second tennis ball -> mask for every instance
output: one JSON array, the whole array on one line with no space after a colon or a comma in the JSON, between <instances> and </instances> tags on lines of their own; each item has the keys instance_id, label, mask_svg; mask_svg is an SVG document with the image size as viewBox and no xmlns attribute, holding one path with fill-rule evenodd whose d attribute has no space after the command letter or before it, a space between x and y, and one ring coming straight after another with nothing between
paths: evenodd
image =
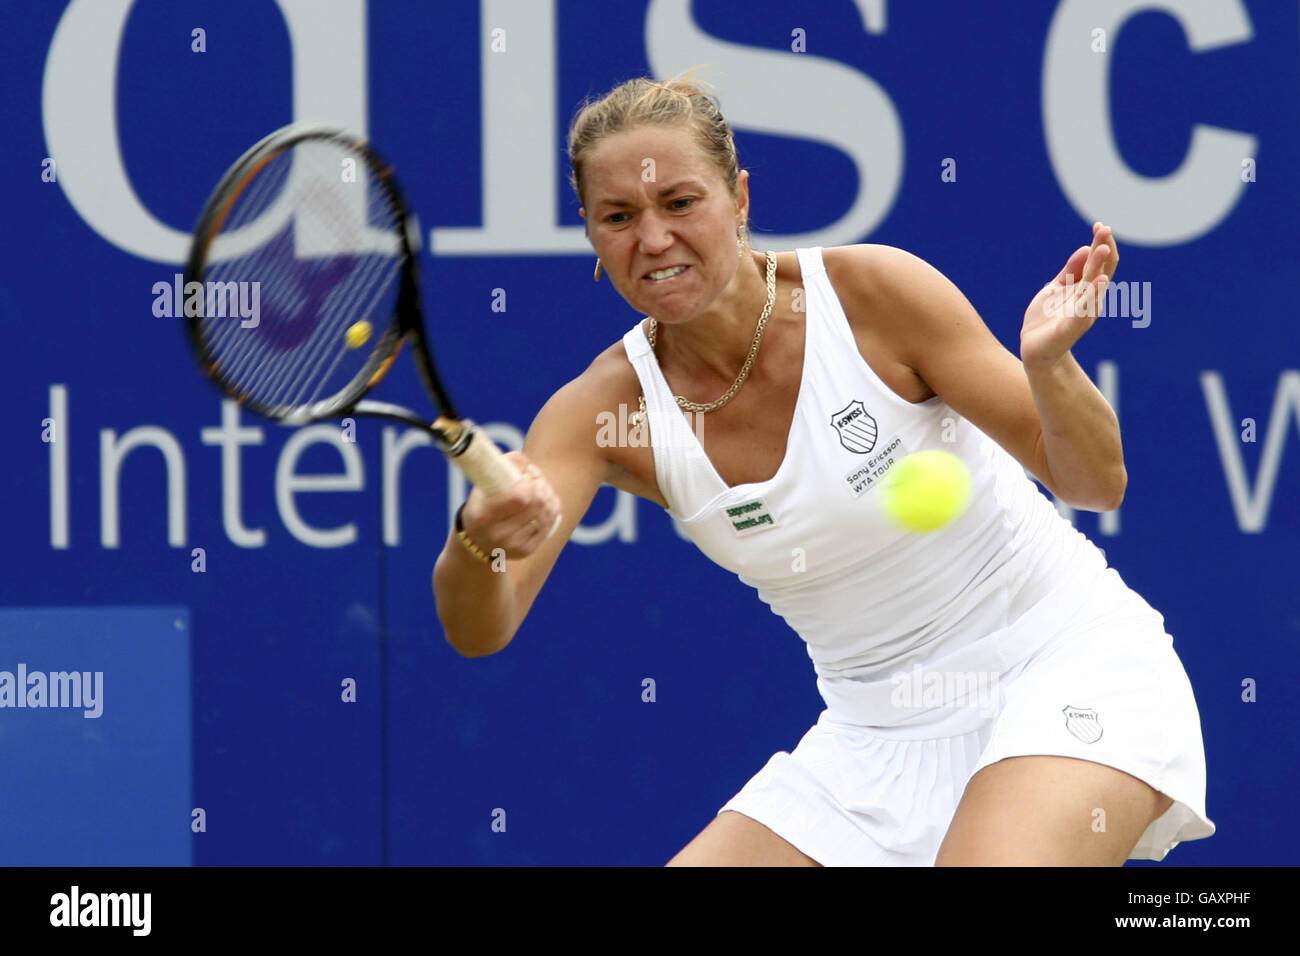
<instances>
[{"instance_id":1,"label":"second tennis ball","mask_svg":"<svg viewBox=\"0 0 1300 956\"><path fill-rule=\"evenodd\" d=\"M367 320L361 320L350 326L345 333L345 342L350 349L358 349L368 341L372 333L372 324Z\"/></svg>"},{"instance_id":2,"label":"second tennis ball","mask_svg":"<svg viewBox=\"0 0 1300 956\"><path fill-rule=\"evenodd\" d=\"M887 515L905 529L916 532L934 531L951 522L964 512L970 501L972 481L968 468L960 458L948 452L937 450L926 450L906 456L887 473L881 488L881 505Z\"/></svg>"}]
</instances>

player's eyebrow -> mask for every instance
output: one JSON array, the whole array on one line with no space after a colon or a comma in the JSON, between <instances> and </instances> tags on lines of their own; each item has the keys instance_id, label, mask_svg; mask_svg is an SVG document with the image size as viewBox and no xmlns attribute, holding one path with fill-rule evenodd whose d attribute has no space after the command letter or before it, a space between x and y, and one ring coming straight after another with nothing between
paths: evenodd
<instances>
[{"instance_id":1,"label":"player's eyebrow","mask_svg":"<svg viewBox=\"0 0 1300 956\"><path fill-rule=\"evenodd\" d=\"M703 185L697 181L691 180L684 180L660 189L657 194L658 198L663 198L679 190L692 186L698 190L704 190ZM602 198L597 201L596 206L610 206L619 207L633 205L631 201L619 199Z\"/></svg>"}]
</instances>

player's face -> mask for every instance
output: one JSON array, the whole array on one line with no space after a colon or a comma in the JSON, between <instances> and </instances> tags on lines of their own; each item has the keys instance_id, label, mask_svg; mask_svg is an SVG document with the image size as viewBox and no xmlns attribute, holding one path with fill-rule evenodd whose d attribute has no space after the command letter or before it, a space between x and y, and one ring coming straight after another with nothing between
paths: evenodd
<instances>
[{"instance_id":1,"label":"player's face","mask_svg":"<svg viewBox=\"0 0 1300 956\"><path fill-rule=\"evenodd\" d=\"M728 190L719 173L685 127L646 125L607 138L591 152L584 173L585 208L588 236L616 290L637 310L668 324L686 320L704 311L733 280L741 261L736 239L745 211ZM651 279L650 273L685 265L674 275ZM738 184L741 202L748 204L742 182Z\"/></svg>"}]
</instances>

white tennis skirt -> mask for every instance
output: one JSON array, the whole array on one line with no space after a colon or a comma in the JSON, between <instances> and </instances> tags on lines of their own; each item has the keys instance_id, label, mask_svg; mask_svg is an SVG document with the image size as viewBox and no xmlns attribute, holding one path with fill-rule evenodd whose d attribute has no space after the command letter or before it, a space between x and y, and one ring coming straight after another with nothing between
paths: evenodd
<instances>
[{"instance_id":1,"label":"white tennis skirt","mask_svg":"<svg viewBox=\"0 0 1300 956\"><path fill-rule=\"evenodd\" d=\"M1115 570L1107 569L1085 587L1073 586L1038 605L1014 623L937 660L913 662L874 682L820 681L819 688L830 705L792 751L777 753L719 812L736 811L760 822L821 865L932 866L968 781L983 767L1014 756L1059 755L1108 765L1139 778L1175 802L1144 831L1129 858L1161 860L1177 843L1211 836L1216 829L1205 813L1206 771L1199 715L1190 683L1160 614L1124 584ZM1048 623L1056 632L1046 641L1040 636Z\"/></svg>"}]
</instances>

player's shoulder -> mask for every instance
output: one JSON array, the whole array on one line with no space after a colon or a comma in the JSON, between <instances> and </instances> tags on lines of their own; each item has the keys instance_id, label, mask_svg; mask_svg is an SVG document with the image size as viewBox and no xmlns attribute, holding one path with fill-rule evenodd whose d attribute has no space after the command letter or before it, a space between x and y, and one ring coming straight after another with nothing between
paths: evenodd
<instances>
[{"instance_id":1,"label":"player's shoulder","mask_svg":"<svg viewBox=\"0 0 1300 956\"><path fill-rule=\"evenodd\" d=\"M630 400L634 403L641 391L639 381L621 338L597 355L573 383L588 399L599 405L609 406Z\"/></svg>"},{"instance_id":2,"label":"player's shoulder","mask_svg":"<svg viewBox=\"0 0 1300 956\"><path fill-rule=\"evenodd\" d=\"M892 361L907 371L899 373L910 385L920 377L916 370L919 353L925 349L938 323L947 322L947 311L935 308L935 303L949 301L951 283L937 268L908 250L884 244L856 244L825 249L822 254L827 276L840 303L851 330L864 357L875 355L886 366Z\"/></svg>"},{"instance_id":3,"label":"player's shoulder","mask_svg":"<svg viewBox=\"0 0 1300 956\"><path fill-rule=\"evenodd\" d=\"M856 327L866 322L878 330L892 329L899 334L911 331L919 307L947 289L949 281L935 266L908 250L884 244L856 244L825 249L822 256L827 276L850 321Z\"/></svg>"},{"instance_id":4,"label":"player's shoulder","mask_svg":"<svg viewBox=\"0 0 1300 956\"><path fill-rule=\"evenodd\" d=\"M872 243L860 243L824 248L822 255L828 278L838 293L842 290L869 296L885 294L900 283L936 271L933 266L910 251L886 244Z\"/></svg>"}]
</instances>

